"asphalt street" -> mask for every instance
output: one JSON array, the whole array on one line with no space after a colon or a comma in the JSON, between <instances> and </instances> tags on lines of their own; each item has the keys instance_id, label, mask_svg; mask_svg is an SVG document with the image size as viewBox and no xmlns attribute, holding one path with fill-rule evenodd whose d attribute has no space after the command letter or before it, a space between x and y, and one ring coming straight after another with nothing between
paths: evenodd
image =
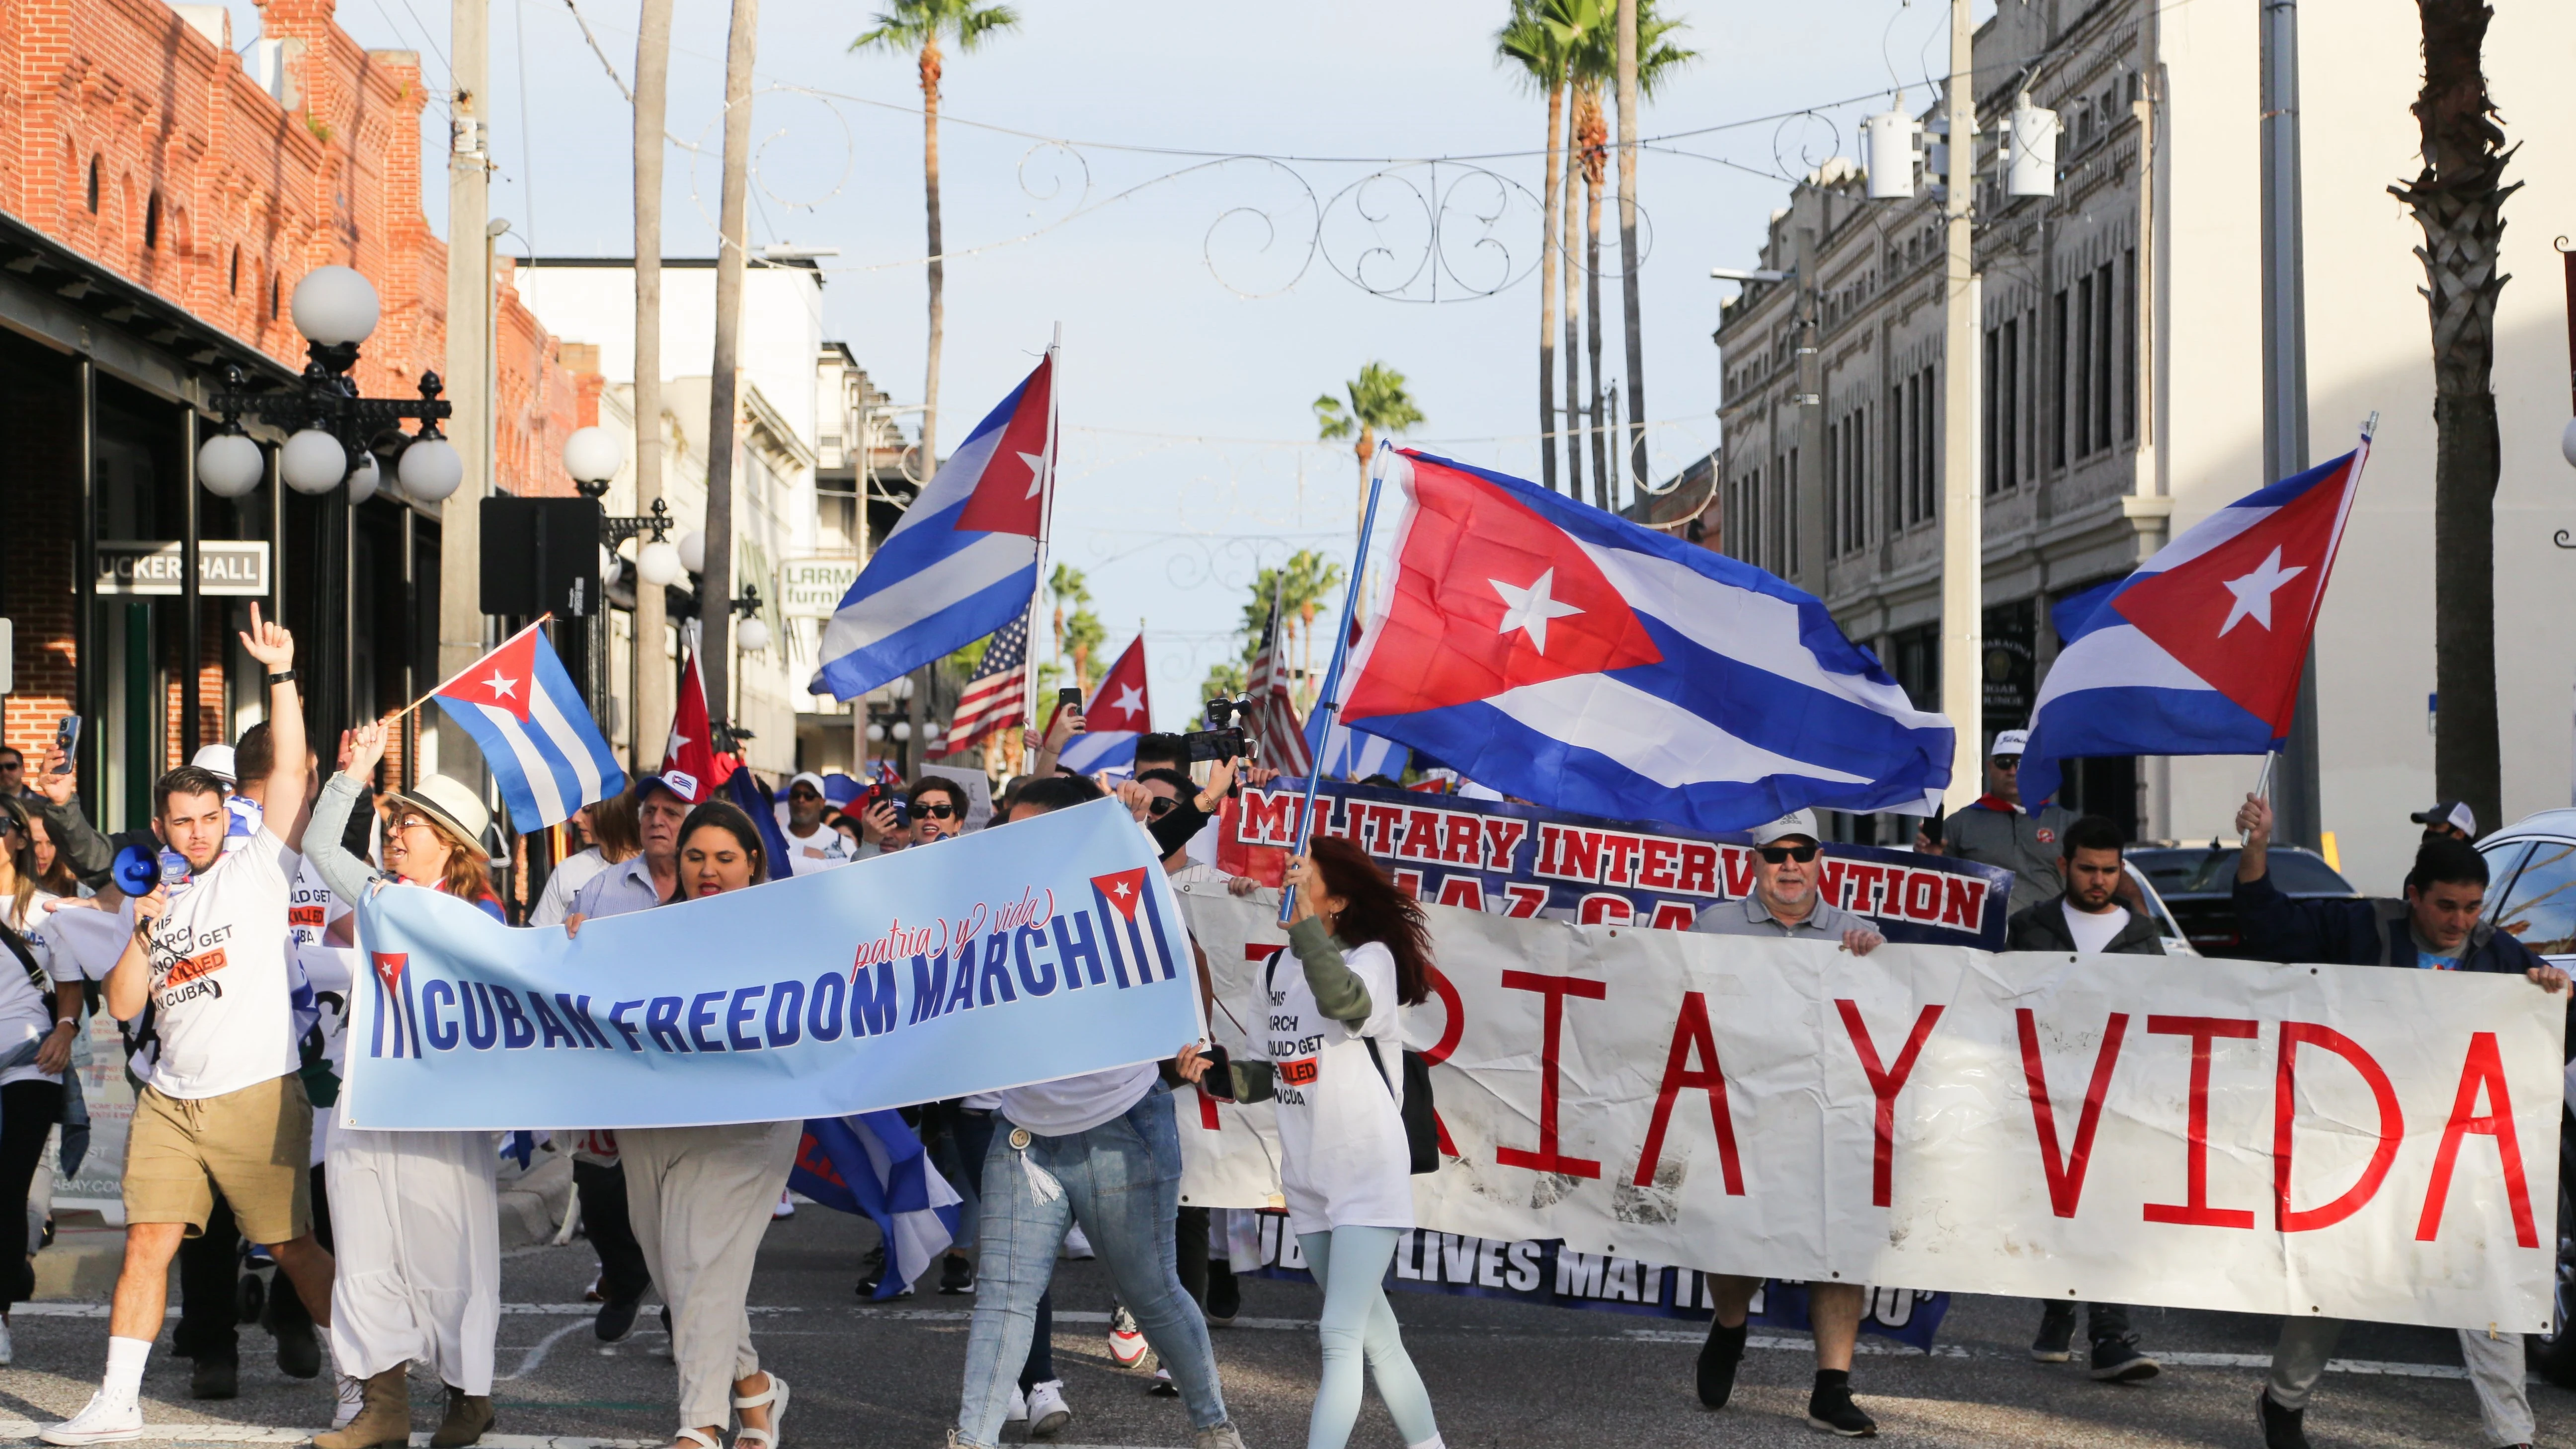
<instances>
[{"instance_id":1,"label":"asphalt street","mask_svg":"<svg viewBox=\"0 0 2576 1449\"><path fill-rule=\"evenodd\" d=\"M1691 1324L1406 1293L1394 1303L1452 1446L1822 1445L1802 1414L1813 1365L1802 1336L1757 1337L1732 1406L1714 1415L1698 1407L1690 1384L1699 1331ZM2026 1357L2037 1306L2018 1300L1959 1297L1930 1356L1865 1343L1853 1386L1888 1440L1925 1445L2260 1446L2251 1415L2273 1323L2241 1315L2146 1309L2137 1315L2144 1344L2169 1364L2161 1378L2136 1387L2093 1384L2076 1364L2043 1367ZM931 1291L878 1308L854 1297L857 1264L875 1232L864 1223L809 1204L771 1229L754 1285L755 1335L765 1362L793 1384L785 1444L935 1449L955 1415L971 1299ZM668 1444L674 1386L666 1342L649 1308L626 1343L597 1343L582 1296L596 1266L586 1244L518 1251L506 1260L493 1449ZM2355 1325L2309 1415L2317 1446L2484 1446L2454 1335L2443 1331ZM1107 1354L1108 1275L1096 1262L1063 1262L1057 1276L1056 1357L1076 1417L1055 1444L1153 1449L1190 1444L1178 1401L1149 1396L1147 1372L1118 1370ZM1252 1449L1302 1445L1316 1367L1314 1288L1246 1279L1241 1318L1213 1335L1231 1410ZM328 1386L278 1374L266 1335L244 1328L240 1398L212 1404L187 1398L189 1363L157 1350L146 1377L146 1420L161 1443L296 1442L328 1421ZM0 1439L26 1435L83 1404L104 1361L105 1305L42 1301L14 1314L15 1363L0 1371ZM2576 1394L2534 1384L2541 1443L2576 1446ZM432 1374L414 1371L416 1444L435 1423L440 1391ZM1352 1443L1394 1449L1401 1440L1372 1397Z\"/></svg>"}]
</instances>

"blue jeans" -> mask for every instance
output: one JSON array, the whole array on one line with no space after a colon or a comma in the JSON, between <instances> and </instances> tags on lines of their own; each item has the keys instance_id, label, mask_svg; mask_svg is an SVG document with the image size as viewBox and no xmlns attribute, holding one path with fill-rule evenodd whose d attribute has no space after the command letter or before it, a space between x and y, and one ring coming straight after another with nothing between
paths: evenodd
<instances>
[{"instance_id":1,"label":"blue jeans","mask_svg":"<svg viewBox=\"0 0 2576 1449\"><path fill-rule=\"evenodd\" d=\"M996 1115L990 1111L958 1111L953 1138L965 1173L979 1206L984 1199L984 1169L995 1133ZM1041 1294L1036 1303L1028 1356L1016 1380L1023 1392L1040 1383L1058 1378L1052 1357L1051 1330L1051 1294Z\"/></svg>"},{"instance_id":2,"label":"blue jeans","mask_svg":"<svg viewBox=\"0 0 2576 1449\"><path fill-rule=\"evenodd\" d=\"M958 1428L961 1442L984 1449L997 1444L1011 1389L1030 1348L1037 1300L1046 1290L1069 1219L1080 1223L1124 1301L1179 1390L1195 1429L1228 1422L1204 1319L1177 1280L1174 1228L1181 1170L1175 1115L1168 1090L1158 1083L1127 1113L1087 1132L1058 1137L1030 1135L1025 1151L1010 1146L1014 1128L998 1113L984 1172L983 1241ZM1061 1186L1052 1200L1042 1200L1021 1160L1024 1156Z\"/></svg>"}]
</instances>

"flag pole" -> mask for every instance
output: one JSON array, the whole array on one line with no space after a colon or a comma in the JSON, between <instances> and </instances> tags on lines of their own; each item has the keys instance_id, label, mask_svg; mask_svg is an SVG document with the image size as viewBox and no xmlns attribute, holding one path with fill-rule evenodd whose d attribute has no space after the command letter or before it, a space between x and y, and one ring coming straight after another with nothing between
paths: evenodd
<instances>
[{"instance_id":1,"label":"flag pole","mask_svg":"<svg viewBox=\"0 0 2576 1449\"><path fill-rule=\"evenodd\" d=\"M398 719L415 711L479 665L486 658L528 633L539 629L554 617L550 611L539 617L524 629L511 636L435 687L386 717L388 719Z\"/></svg>"},{"instance_id":2,"label":"flag pole","mask_svg":"<svg viewBox=\"0 0 2576 1449\"><path fill-rule=\"evenodd\" d=\"M1052 507L1055 497L1059 404L1061 392L1060 354L1062 327L1058 321L1048 350L1049 408L1044 456L1045 475L1037 544L1035 572L1026 620L1028 638L1024 645L1023 733L1039 728L1036 715L1038 690L1035 622L1046 584L1046 565L1051 534ZM1030 746L1023 738L1023 773L1029 773L1040 746Z\"/></svg>"},{"instance_id":3,"label":"flag pole","mask_svg":"<svg viewBox=\"0 0 2576 1449\"><path fill-rule=\"evenodd\" d=\"M1382 438L1372 459L1367 498L1360 527L1353 570L1322 695L1316 707L1327 714L1321 739L1328 748L1340 710L1339 691L1350 643L1349 623L1359 603L1359 581L1367 556L1392 447ZM1311 834L1314 810L1327 749L1315 750L1298 816L1293 854L1305 855ZM1287 925L1296 899L1293 886L1282 890L1278 922Z\"/></svg>"}]
</instances>

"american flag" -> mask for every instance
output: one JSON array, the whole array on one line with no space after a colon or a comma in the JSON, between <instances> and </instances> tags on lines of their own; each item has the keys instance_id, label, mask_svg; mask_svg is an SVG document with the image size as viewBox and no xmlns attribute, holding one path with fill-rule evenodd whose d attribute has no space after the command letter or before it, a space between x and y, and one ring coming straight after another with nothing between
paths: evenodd
<instances>
[{"instance_id":1,"label":"american flag","mask_svg":"<svg viewBox=\"0 0 2576 1449\"><path fill-rule=\"evenodd\" d=\"M1289 671L1281 642L1280 611L1275 602L1247 678L1251 699L1249 728L1262 745L1260 763L1289 775L1310 774L1314 761L1294 702Z\"/></svg>"},{"instance_id":2,"label":"american flag","mask_svg":"<svg viewBox=\"0 0 2576 1449\"><path fill-rule=\"evenodd\" d=\"M1028 624L1024 614L991 635L979 667L958 702L941 754L952 754L966 749L992 733L1021 724L1025 701Z\"/></svg>"}]
</instances>

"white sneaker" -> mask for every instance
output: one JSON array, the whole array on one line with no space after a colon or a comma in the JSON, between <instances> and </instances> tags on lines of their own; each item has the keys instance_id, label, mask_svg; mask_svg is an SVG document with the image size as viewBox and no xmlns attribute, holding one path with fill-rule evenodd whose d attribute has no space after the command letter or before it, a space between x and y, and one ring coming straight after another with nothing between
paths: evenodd
<instances>
[{"instance_id":1,"label":"white sneaker","mask_svg":"<svg viewBox=\"0 0 2576 1449\"><path fill-rule=\"evenodd\" d=\"M780 1200L772 1211L773 1220L792 1217L796 1210L789 1191L783 1189Z\"/></svg>"},{"instance_id":2,"label":"white sneaker","mask_svg":"<svg viewBox=\"0 0 2576 1449\"><path fill-rule=\"evenodd\" d=\"M1029 1416L1029 1410L1026 1398L1018 1387L1014 1385L1005 1415L1006 1422L1025 1422Z\"/></svg>"},{"instance_id":3,"label":"white sneaker","mask_svg":"<svg viewBox=\"0 0 2576 1449\"><path fill-rule=\"evenodd\" d=\"M1144 1359L1149 1346L1136 1321L1124 1305L1115 1308L1107 1338L1109 1353L1121 1369L1133 1369Z\"/></svg>"},{"instance_id":4,"label":"white sneaker","mask_svg":"<svg viewBox=\"0 0 2576 1449\"><path fill-rule=\"evenodd\" d=\"M1062 1380L1048 1380L1033 1385L1028 1393L1029 1436L1033 1438L1052 1436L1063 1428L1073 1416L1063 1396Z\"/></svg>"},{"instance_id":5,"label":"white sneaker","mask_svg":"<svg viewBox=\"0 0 2576 1449\"><path fill-rule=\"evenodd\" d=\"M1078 1223L1069 1226L1062 1248L1062 1256L1067 1259L1077 1261L1093 1259L1096 1255Z\"/></svg>"},{"instance_id":6,"label":"white sneaker","mask_svg":"<svg viewBox=\"0 0 2576 1449\"><path fill-rule=\"evenodd\" d=\"M336 1401L332 1428L336 1430L345 1428L362 1411L364 1403L364 1380L344 1374L335 1374Z\"/></svg>"},{"instance_id":7,"label":"white sneaker","mask_svg":"<svg viewBox=\"0 0 2576 1449\"><path fill-rule=\"evenodd\" d=\"M103 1391L96 1393L84 1408L70 1420L44 1429L39 1436L45 1443L70 1446L136 1440L142 1437L143 1420L138 1400L111 1401Z\"/></svg>"}]
</instances>

